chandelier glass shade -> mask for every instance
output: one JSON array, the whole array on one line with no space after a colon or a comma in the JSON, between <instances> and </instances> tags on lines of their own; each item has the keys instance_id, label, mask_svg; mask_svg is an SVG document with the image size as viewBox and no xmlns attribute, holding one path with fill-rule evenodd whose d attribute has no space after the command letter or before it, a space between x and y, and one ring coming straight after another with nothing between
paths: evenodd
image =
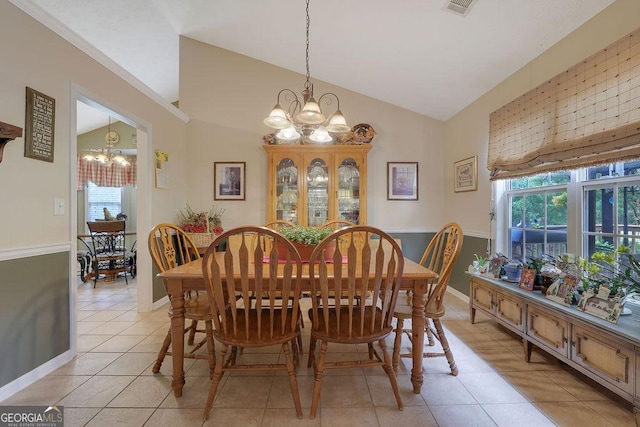
<instances>
[{"instance_id":1,"label":"chandelier glass shade","mask_svg":"<svg viewBox=\"0 0 640 427\"><path fill-rule=\"evenodd\" d=\"M310 81L309 60L309 27L310 23L309 12L309 0L306 1L306 79L301 99L292 89L283 89L278 92L276 104L267 118L264 119L264 123L271 128L277 130L276 138L287 141L293 141L303 136L316 143L327 143L333 139L329 132L337 134L348 132L352 130L347 124L343 114L340 109L340 102L338 96L331 92L323 94L316 102L313 93L313 85ZM327 119L320 106L324 102L328 107L335 101L337 107L335 112ZM286 105L286 109L281 106Z\"/></svg>"}]
</instances>

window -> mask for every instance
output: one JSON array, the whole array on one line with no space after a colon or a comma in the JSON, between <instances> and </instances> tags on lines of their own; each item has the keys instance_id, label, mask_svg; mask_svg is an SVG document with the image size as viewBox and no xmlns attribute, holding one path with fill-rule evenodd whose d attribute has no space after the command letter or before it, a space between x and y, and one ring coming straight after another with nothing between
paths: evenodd
<instances>
[{"instance_id":1,"label":"window","mask_svg":"<svg viewBox=\"0 0 640 427\"><path fill-rule=\"evenodd\" d=\"M572 173L566 172L547 173L530 177L512 179L507 181L506 195L509 209L506 223L508 246L505 251L510 258L523 259L546 255L557 256L569 251L587 259L595 252L609 252L621 245L630 247L632 253L640 253L640 161L630 161L578 170ZM570 230L579 230L578 235L572 238ZM575 206L576 213L569 215L570 206Z\"/></svg>"},{"instance_id":2,"label":"window","mask_svg":"<svg viewBox=\"0 0 640 427\"><path fill-rule=\"evenodd\" d=\"M88 182L86 192L86 221L94 221L97 219L105 219L103 210L105 206L114 217L122 211L122 189L118 187L99 187L91 182Z\"/></svg>"},{"instance_id":3,"label":"window","mask_svg":"<svg viewBox=\"0 0 640 427\"><path fill-rule=\"evenodd\" d=\"M510 189L508 193L510 212L508 231L509 241L509 257L516 259L537 258L544 254L551 255L558 255L567 252L567 184L572 176L566 172L546 173L531 177L519 178L510 180Z\"/></svg>"},{"instance_id":4,"label":"window","mask_svg":"<svg viewBox=\"0 0 640 427\"><path fill-rule=\"evenodd\" d=\"M640 161L635 161L606 166L596 167L587 169L587 182L583 187L583 246L582 251L585 257L591 255L595 252L611 252L621 245L630 247L632 253L638 253L638 241L640 237L640 167Z\"/></svg>"}]
</instances>

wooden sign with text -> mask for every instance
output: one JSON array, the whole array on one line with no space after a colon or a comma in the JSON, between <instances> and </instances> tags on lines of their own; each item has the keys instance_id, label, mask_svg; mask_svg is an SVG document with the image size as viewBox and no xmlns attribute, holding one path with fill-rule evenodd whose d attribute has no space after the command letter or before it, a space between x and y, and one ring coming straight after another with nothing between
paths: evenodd
<instances>
[{"instance_id":1,"label":"wooden sign with text","mask_svg":"<svg viewBox=\"0 0 640 427\"><path fill-rule=\"evenodd\" d=\"M25 149L24 156L30 158L51 162L54 162L54 142L55 120L55 99L54 99L31 88L26 87L26 106L25 139Z\"/></svg>"}]
</instances>

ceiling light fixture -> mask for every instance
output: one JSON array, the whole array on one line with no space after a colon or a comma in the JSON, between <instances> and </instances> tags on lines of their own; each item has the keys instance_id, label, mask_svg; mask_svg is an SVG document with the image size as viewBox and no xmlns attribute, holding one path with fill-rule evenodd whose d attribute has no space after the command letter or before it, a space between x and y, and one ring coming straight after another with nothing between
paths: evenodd
<instances>
[{"instance_id":1,"label":"ceiling light fixture","mask_svg":"<svg viewBox=\"0 0 640 427\"><path fill-rule=\"evenodd\" d=\"M123 166L129 166L130 163L121 151L118 153L111 152L111 148L119 141L119 136L116 131L112 132L110 126L111 118L109 115L108 131L105 137L106 145L106 150L102 149L98 154L88 153L83 156L84 159L90 161L97 161L108 166L115 162Z\"/></svg>"},{"instance_id":2,"label":"ceiling light fixture","mask_svg":"<svg viewBox=\"0 0 640 427\"><path fill-rule=\"evenodd\" d=\"M328 132L339 134L348 132L352 129L348 126L340 108L340 102L338 96L331 92L323 94L316 102L313 93L313 85L310 81L309 60L309 29L310 25L309 8L309 0L306 0L306 79L302 93L302 103L293 90L289 89L283 89L278 93L276 105L264 122L268 126L277 130L276 138L287 141L293 141L303 136L316 143L329 143L333 138ZM330 106L333 102L334 97L337 104L337 110L327 119L320 107L321 101ZM287 110L281 107L281 96L284 101L289 103Z\"/></svg>"}]
</instances>

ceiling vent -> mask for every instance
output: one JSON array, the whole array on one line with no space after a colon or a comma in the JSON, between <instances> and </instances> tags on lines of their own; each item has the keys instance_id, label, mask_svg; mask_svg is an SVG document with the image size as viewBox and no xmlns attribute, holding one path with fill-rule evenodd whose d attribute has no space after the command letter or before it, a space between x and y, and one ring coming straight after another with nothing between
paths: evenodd
<instances>
[{"instance_id":1,"label":"ceiling vent","mask_svg":"<svg viewBox=\"0 0 640 427\"><path fill-rule=\"evenodd\" d=\"M449 0L444 8L449 11L450 11L462 16L466 16L471 8L478 0Z\"/></svg>"}]
</instances>

